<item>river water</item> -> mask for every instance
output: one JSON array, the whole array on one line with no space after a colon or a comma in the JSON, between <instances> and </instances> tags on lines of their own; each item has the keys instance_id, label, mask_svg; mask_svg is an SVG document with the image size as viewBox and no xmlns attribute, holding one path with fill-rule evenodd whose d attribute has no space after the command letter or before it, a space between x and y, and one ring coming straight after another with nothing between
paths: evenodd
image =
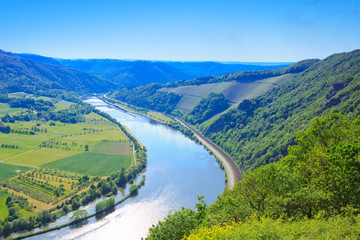
<instances>
[{"instance_id":1,"label":"river water","mask_svg":"<svg viewBox=\"0 0 360 240\"><path fill-rule=\"evenodd\" d=\"M138 195L129 199L117 206L113 212L99 219L95 217L91 218L84 224L66 227L52 232L29 238L30 239L126 239L140 239L146 237L149 228L167 215L171 211L176 211L183 206L193 208L198 201L196 195L204 195L208 205L214 202L218 194L222 193L225 187L225 172L219 168L214 156L210 155L204 147L190 140L181 133L140 115L134 114L130 115L114 108L94 96L85 101L114 117L123 125L129 128L147 149L148 163L145 173L146 177L145 185L139 191ZM89 213L93 212L94 204L85 207ZM116 199L120 199L127 191L126 188ZM65 216L60 222L66 221L69 216ZM136 181L141 180L141 174Z\"/></svg>"}]
</instances>

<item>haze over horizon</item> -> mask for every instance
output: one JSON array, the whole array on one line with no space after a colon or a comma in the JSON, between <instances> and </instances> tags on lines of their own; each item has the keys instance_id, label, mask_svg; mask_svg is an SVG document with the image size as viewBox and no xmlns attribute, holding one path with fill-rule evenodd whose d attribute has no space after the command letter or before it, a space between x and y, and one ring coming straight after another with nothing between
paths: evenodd
<instances>
[{"instance_id":1,"label":"haze over horizon","mask_svg":"<svg viewBox=\"0 0 360 240\"><path fill-rule=\"evenodd\" d=\"M317 0L283 1L279 0L275 1L256 0L250 2L230 0L218 1L161 1L116 1L112 0L96 1L83 1L57 0L51 1L1 0L0 7L3 11L0 17L0 49L18 53L31 53L51 57L71 59L105 58L118 59L184 61L226 61L249 62L293 62L310 58L324 58L334 53L349 51L360 48L360 1L356 0L343 1L337 0L325 1Z\"/></svg>"}]
</instances>

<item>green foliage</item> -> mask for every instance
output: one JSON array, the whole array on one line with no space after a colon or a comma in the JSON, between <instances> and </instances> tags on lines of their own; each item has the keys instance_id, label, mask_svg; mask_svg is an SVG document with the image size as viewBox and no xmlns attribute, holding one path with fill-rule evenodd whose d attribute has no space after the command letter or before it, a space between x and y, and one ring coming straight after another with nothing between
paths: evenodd
<instances>
[{"instance_id":1,"label":"green foliage","mask_svg":"<svg viewBox=\"0 0 360 240\"><path fill-rule=\"evenodd\" d=\"M85 210L77 210L77 211L73 213L73 214L70 218L71 221L79 221L84 218L88 216L89 215L87 211Z\"/></svg>"},{"instance_id":2,"label":"green foliage","mask_svg":"<svg viewBox=\"0 0 360 240\"><path fill-rule=\"evenodd\" d=\"M356 223L359 219L360 191L360 117L348 119L339 113L332 113L324 118L316 117L306 130L296 133L296 145L289 147L289 155L278 162L259 167L252 172L247 172L235 188L219 196L216 202L207 209L202 203L201 199L194 214L201 217L199 223L193 226L194 238L188 239L200 239L220 234L217 239L239 239L234 236L242 236L249 239L280 238L296 233L301 240L303 236L311 236L310 239L328 236L332 240L346 235L352 239L357 239L360 233ZM171 215L152 229L156 234L160 233L161 226L176 225L167 221ZM338 224L341 231L323 230L318 229L330 229ZM185 219L177 219L177 222L187 221L188 216L181 216Z\"/></svg>"},{"instance_id":3,"label":"green foliage","mask_svg":"<svg viewBox=\"0 0 360 240\"><path fill-rule=\"evenodd\" d=\"M48 210L44 210L40 212L39 213L37 217L36 216L36 221L42 223L40 224L45 224L51 222L53 219L54 221L53 217Z\"/></svg>"},{"instance_id":4,"label":"green foliage","mask_svg":"<svg viewBox=\"0 0 360 240\"><path fill-rule=\"evenodd\" d=\"M149 230L149 234L146 239L151 240L165 240L172 239L174 240L183 238L183 236L190 234L190 231L198 226L198 221L196 212L194 210L186 208L182 208L181 210L177 211L172 214L168 215L163 221L159 221L156 226L153 225Z\"/></svg>"},{"instance_id":5,"label":"green foliage","mask_svg":"<svg viewBox=\"0 0 360 240\"><path fill-rule=\"evenodd\" d=\"M192 209L182 207L181 210L175 211L172 215L170 211L168 216L163 221L159 221L155 227L154 225L149 229L149 233L146 239L150 240L155 239L153 240L163 239L165 240L170 239L174 240L183 238L183 236L189 235L191 230L197 228L202 222L205 215L207 208L207 203L203 200L204 196L198 196L199 202L195 205L196 211Z\"/></svg>"},{"instance_id":6,"label":"green foliage","mask_svg":"<svg viewBox=\"0 0 360 240\"><path fill-rule=\"evenodd\" d=\"M231 73L226 74L219 77L207 76L209 77L202 77L187 81L180 81L172 83L168 83L164 86L169 87L173 87L193 85L198 85L212 83L236 81L241 82L249 82L278 76L290 73L299 73L307 69L319 61L320 60L314 59L310 59L308 60L304 60L291 65L287 67L273 70L268 69L259 71L231 71Z\"/></svg>"},{"instance_id":7,"label":"green foliage","mask_svg":"<svg viewBox=\"0 0 360 240\"><path fill-rule=\"evenodd\" d=\"M96 213L100 213L107 210L112 208L115 207L115 199L112 197L96 204L95 209Z\"/></svg>"},{"instance_id":8,"label":"green foliage","mask_svg":"<svg viewBox=\"0 0 360 240\"><path fill-rule=\"evenodd\" d=\"M228 101L222 94L210 93L197 104L192 111L185 116L185 120L191 124L197 124L202 123L210 118L215 115L227 109L230 105Z\"/></svg>"},{"instance_id":9,"label":"green foliage","mask_svg":"<svg viewBox=\"0 0 360 240\"><path fill-rule=\"evenodd\" d=\"M132 89L128 89L124 88L119 91L116 96L116 99L138 106L146 108L155 110L161 112L171 113L175 108L176 104L180 101L181 96L177 94L173 93L169 93L162 91L157 91L163 86L159 84L149 84Z\"/></svg>"},{"instance_id":10,"label":"green foliage","mask_svg":"<svg viewBox=\"0 0 360 240\"><path fill-rule=\"evenodd\" d=\"M130 194L132 195L136 195L138 192L139 186L137 185L132 185L129 189Z\"/></svg>"},{"instance_id":11,"label":"green foliage","mask_svg":"<svg viewBox=\"0 0 360 240\"><path fill-rule=\"evenodd\" d=\"M235 223L223 226L217 225L210 227L204 227L192 232L192 234L184 239L189 240L215 239L219 240L246 239L262 240L263 239L305 239L309 240L314 239L331 239L335 240L342 239L351 239L355 240L360 238L360 228L359 230L360 215L355 217L351 216L347 217L337 216L326 219L322 218L310 220L306 219L299 221L284 221L280 219L275 220L270 218L260 218L262 219L253 218L244 223Z\"/></svg>"},{"instance_id":12,"label":"green foliage","mask_svg":"<svg viewBox=\"0 0 360 240\"><path fill-rule=\"evenodd\" d=\"M352 112L356 117L360 112L360 68L359 64L360 50L351 52L333 55L321 61L317 62L307 69L296 76L273 88L262 95L242 102L237 109L233 109L222 115L210 124L199 125L205 135L227 152L242 169L254 169L261 165L276 161L287 154L287 147L294 143L294 132L305 128L315 116L326 116L332 111L347 113Z\"/></svg>"},{"instance_id":13,"label":"green foliage","mask_svg":"<svg viewBox=\"0 0 360 240\"><path fill-rule=\"evenodd\" d=\"M61 66L57 66L33 61L22 58L14 54L2 51L0 51L0 77L1 81L0 86L0 92L4 93L7 92L19 92L36 93L40 91L45 92L52 92L48 89L74 91L81 93L96 92L104 92L111 88L116 88L118 85L108 81L83 72Z\"/></svg>"},{"instance_id":14,"label":"green foliage","mask_svg":"<svg viewBox=\"0 0 360 240\"><path fill-rule=\"evenodd\" d=\"M6 179L8 179L17 175L25 172L30 170L31 168L26 167L18 166L2 163L0 163L0 181L2 181Z\"/></svg>"},{"instance_id":15,"label":"green foliage","mask_svg":"<svg viewBox=\"0 0 360 240\"><path fill-rule=\"evenodd\" d=\"M131 160L129 155L112 155L104 154L89 152L85 152L79 154L62 159L43 165L43 167L71 171L94 176L107 176L118 171L123 167L127 168L131 165Z\"/></svg>"},{"instance_id":16,"label":"green foliage","mask_svg":"<svg viewBox=\"0 0 360 240\"><path fill-rule=\"evenodd\" d=\"M219 76L231 72L251 70L276 69L285 65L264 66L258 65L219 63L217 62L185 62L143 61L131 61L111 59L79 59L75 60L61 59L57 61L65 66L87 72L106 79L110 79L115 82L127 87L134 87L151 83L164 83L177 81L186 79L187 80L202 76L211 76L209 75ZM53 62L53 59L45 59L41 56L40 60L46 62L50 61ZM32 56L29 58L39 60L38 56ZM19 56L28 58L30 57L21 55Z\"/></svg>"}]
</instances>

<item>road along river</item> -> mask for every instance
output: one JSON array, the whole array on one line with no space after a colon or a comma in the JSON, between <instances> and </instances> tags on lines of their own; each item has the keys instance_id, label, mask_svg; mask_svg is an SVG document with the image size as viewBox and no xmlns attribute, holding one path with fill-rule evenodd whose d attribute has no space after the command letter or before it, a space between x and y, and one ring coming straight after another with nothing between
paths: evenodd
<instances>
[{"instance_id":1,"label":"road along river","mask_svg":"<svg viewBox=\"0 0 360 240\"><path fill-rule=\"evenodd\" d=\"M109 114L130 130L147 148L148 164L145 174L146 178L145 186L140 189L138 195L127 200L116 207L114 212L100 219L95 217L88 219L86 224L71 226L29 238L30 239L128 239L139 239L146 236L149 228L167 215L170 211L175 211L183 207L194 207L197 202L197 195L204 195L207 203L212 204L216 199L218 194L222 193L225 187L225 172L218 165L214 156L210 155L204 147L190 140L181 133L140 115L134 114L130 115L112 107L94 96L85 101ZM88 206L89 214L95 206ZM140 175L137 180L140 181L142 176ZM126 188L123 192L127 192Z\"/></svg>"}]
</instances>

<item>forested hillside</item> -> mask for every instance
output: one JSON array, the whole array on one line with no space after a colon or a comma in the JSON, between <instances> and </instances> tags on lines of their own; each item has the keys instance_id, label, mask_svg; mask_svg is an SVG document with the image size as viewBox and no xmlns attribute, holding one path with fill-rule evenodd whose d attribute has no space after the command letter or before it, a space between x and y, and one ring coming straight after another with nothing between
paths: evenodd
<instances>
[{"instance_id":1,"label":"forested hillside","mask_svg":"<svg viewBox=\"0 0 360 240\"><path fill-rule=\"evenodd\" d=\"M43 63L49 64L62 66L56 59L49 57L41 56L41 55L21 53L19 53L15 54L22 58L38 62Z\"/></svg>"},{"instance_id":2,"label":"forested hillside","mask_svg":"<svg viewBox=\"0 0 360 240\"><path fill-rule=\"evenodd\" d=\"M211 62L178 62L156 61L146 61L138 60L134 61L128 60L106 59L78 59L74 60L64 59L58 59L58 61L65 66L84 71L115 82L123 86L130 87L135 87L152 83L164 83L185 80L190 80L199 77L211 75L212 76L219 76L231 72L249 70L254 70L275 69L283 67L288 65L271 65L269 66L255 65L232 64L226 64Z\"/></svg>"},{"instance_id":3,"label":"forested hillside","mask_svg":"<svg viewBox=\"0 0 360 240\"><path fill-rule=\"evenodd\" d=\"M61 66L33 61L22 58L14 54L8 52L0 51L0 93L13 92L19 92L24 91L30 93L34 93L40 90L46 91L50 90L63 90L77 92L81 94L90 92L97 93L106 92L119 86L114 83L87 73Z\"/></svg>"},{"instance_id":4,"label":"forested hillside","mask_svg":"<svg viewBox=\"0 0 360 240\"><path fill-rule=\"evenodd\" d=\"M123 88L118 91L114 95L116 99L138 106L154 110L174 114L172 115L182 116L196 108L198 109L205 110L201 105L200 101L206 98L211 93L226 95L227 101L234 103L244 99L256 96L262 93L316 63L319 60L305 60L281 69L256 71L244 71L228 74L218 77L202 77L187 81L170 82L165 84L149 84L133 88ZM226 109L212 109L210 114L203 112L197 114L207 115L206 120ZM203 122L203 120L194 119L194 123L198 123ZM166 100L171 98L171 101ZM160 97L165 100L161 100Z\"/></svg>"},{"instance_id":5,"label":"forested hillside","mask_svg":"<svg viewBox=\"0 0 360 240\"><path fill-rule=\"evenodd\" d=\"M91 74L113 81L123 86L133 87L151 83L165 83L171 81L177 81L185 79L191 79L197 76L175 68L165 63L160 62L142 61L127 61L112 59L81 59L75 60L59 59L58 61L65 66L87 72Z\"/></svg>"},{"instance_id":6,"label":"forested hillside","mask_svg":"<svg viewBox=\"0 0 360 240\"><path fill-rule=\"evenodd\" d=\"M307 127L311 119L317 116L322 116L334 111L359 115L360 107L360 49L349 53L336 54L314 64L306 70L262 95L250 100L243 101L237 108L229 111L210 124L203 124L200 128L204 134L230 154L241 169L255 168L261 165L276 161L287 154L287 147L294 142L293 133Z\"/></svg>"},{"instance_id":7,"label":"forested hillside","mask_svg":"<svg viewBox=\"0 0 360 240\"><path fill-rule=\"evenodd\" d=\"M148 239L295 239L359 239L360 233L359 225L360 220L358 207L360 203L360 167L359 163L360 143L360 117L354 118L352 113L345 116L338 113L333 113L323 118L316 117L307 129L296 134L296 145L289 148L289 155L278 162L262 166L252 172L247 172L242 180L234 189L219 196L216 202L209 207L200 197L200 202L195 206L196 210L184 208L170 215L149 230Z\"/></svg>"}]
</instances>

